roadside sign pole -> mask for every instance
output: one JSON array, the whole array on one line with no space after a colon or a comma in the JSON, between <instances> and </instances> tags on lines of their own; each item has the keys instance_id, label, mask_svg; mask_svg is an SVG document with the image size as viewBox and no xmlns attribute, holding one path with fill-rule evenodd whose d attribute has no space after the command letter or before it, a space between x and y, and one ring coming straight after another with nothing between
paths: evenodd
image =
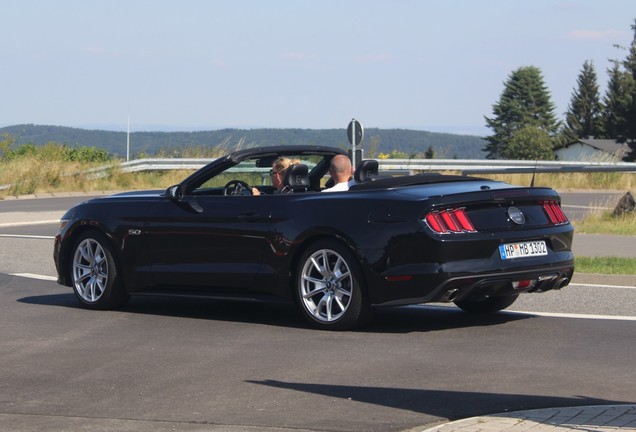
<instances>
[{"instance_id":1,"label":"roadside sign pole","mask_svg":"<svg viewBox=\"0 0 636 432\"><path fill-rule=\"evenodd\" d=\"M126 161L129 161L130 157L130 116L128 116L127 136L126 158Z\"/></svg>"},{"instance_id":2,"label":"roadside sign pole","mask_svg":"<svg viewBox=\"0 0 636 432\"><path fill-rule=\"evenodd\" d=\"M354 118L353 118L349 124L347 130L347 135L350 142L352 146L351 152L351 156L352 166L355 170L356 164L356 148L361 145L362 139L363 141L364 130L361 124Z\"/></svg>"},{"instance_id":3,"label":"roadside sign pole","mask_svg":"<svg viewBox=\"0 0 636 432\"><path fill-rule=\"evenodd\" d=\"M352 131L351 135L352 139L351 141L352 147L352 166L355 170L356 164L356 120L352 119L351 123Z\"/></svg>"}]
</instances>

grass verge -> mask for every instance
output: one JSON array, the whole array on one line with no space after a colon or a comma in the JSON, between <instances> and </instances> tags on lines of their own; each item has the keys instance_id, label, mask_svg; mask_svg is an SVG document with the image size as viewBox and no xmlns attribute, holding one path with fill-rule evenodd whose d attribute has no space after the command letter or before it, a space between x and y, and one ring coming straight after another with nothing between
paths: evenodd
<instances>
[{"instance_id":1,"label":"grass verge","mask_svg":"<svg viewBox=\"0 0 636 432\"><path fill-rule=\"evenodd\" d=\"M552 187L561 191L586 189L593 190L632 190L636 185L636 177L632 173L600 172L593 173L539 173L534 176L534 186L539 186ZM532 183L533 174L517 174L489 174L479 175L479 177L484 177L517 185L528 186Z\"/></svg>"},{"instance_id":2,"label":"grass verge","mask_svg":"<svg viewBox=\"0 0 636 432\"><path fill-rule=\"evenodd\" d=\"M572 222L576 229L576 233L585 234L605 234L627 236L636 236L636 212L634 212L617 217L613 216L610 211L599 213L593 213L581 220Z\"/></svg>"},{"instance_id":3,"label":"grass verge","mask_svg":"<svg viewBox=\"0 0 636 432\"><path fill-rule=\"evenodd\" d=\"M612 257L575 257L575 266L576 272L581 273L611 274L622 275L636 275L636 258Z\"/></svg>"},{"instance_id":4,"label":"grass verge","mask_svg":"<svg viewBox=\"0 0 636 432\"><path fill-rule=\"evenodd\" d=\"M33 157L25 157L7 161L0 161L0 200L5 196L16 196L43 193L68 192L96 192L118 190L162 189L179 182L193 171L189 170L177 170L153 172L144 172L122 173L118 163L112 164L112 168L105 172L105 176L97 177L89 173L91 169L106 165L102 163L63 162Z\"/></svg>"}]
</instances>

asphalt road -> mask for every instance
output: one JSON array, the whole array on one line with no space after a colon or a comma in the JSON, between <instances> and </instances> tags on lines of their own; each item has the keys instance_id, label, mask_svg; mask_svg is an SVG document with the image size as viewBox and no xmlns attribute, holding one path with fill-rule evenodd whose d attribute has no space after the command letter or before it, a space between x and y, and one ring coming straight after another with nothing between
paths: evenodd
<instances>
[{"instance_id":1,"label":"asphalt road","mask_svg":"<svg viewBox=\"0 0 636 432\"><path fill-rule=\"evenodd\" d=\"M437 422L483 414L546 407L636 403L636 377L633 372L633 348L636 343L636 279L587 276L560 291L524 296L506 312L479 318L445 306L415 306L379 310L372 324L361 331L334 333L306 329L293 310L279 306L211 301L135 298L121 311L96 312L80 309L70 289L55 284L51 257L54 223L16 225L5 221L11 219L27 223L34 211L46 220L78 197L59 200L0 201L0 430L47 431L375 431L421 430Z\"/></svg>"},{"instance_id":2,"label":"asphalt road","mask_svg":"<svg viewBox=\"0 0 636 432\"><path fill-rule=\"evenodd\" d=\"M567 216L572 220L578 220L584 217L587 213L614 209L620 199L627 191L604 191L574 192L564 192L558 191L562 199L562 207Z\"/></svg>"}]
</instances>

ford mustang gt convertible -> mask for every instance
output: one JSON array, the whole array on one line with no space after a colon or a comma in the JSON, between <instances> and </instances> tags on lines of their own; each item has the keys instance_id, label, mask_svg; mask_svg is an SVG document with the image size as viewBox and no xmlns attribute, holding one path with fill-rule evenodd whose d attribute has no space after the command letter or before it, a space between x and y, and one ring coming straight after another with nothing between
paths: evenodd
<instances>
[{"instance_id":1,"label":"ford mustang gt convertible","mask_svg":"<svg viewBox=\"0 0 636 432\"><path fill-rule=\"evenodd\" d=\"M378 161L364 159L355 171L355 180L348 191L323 193L331 159L344 150L317 146L280 146L237 151L215 160L167 190L130 192L88 200L69 210L62 218L53 251L59 283L71 287L82 306L93 309L120 308L131 295L162 295L287 302L295 305L307 322L320 329L347 330L366 323L375 307L450 301L467 312L490 313L509 307L520 294L542 292L567 286L574 272L572 250L573 228L561 209L559 194L547 187L521 187L481 178L433 173L389 177L377 172ZM287 170L281 191L274 189L269 180L273 161L284 155L297 162Z\"/></svg>"}]
</instances>

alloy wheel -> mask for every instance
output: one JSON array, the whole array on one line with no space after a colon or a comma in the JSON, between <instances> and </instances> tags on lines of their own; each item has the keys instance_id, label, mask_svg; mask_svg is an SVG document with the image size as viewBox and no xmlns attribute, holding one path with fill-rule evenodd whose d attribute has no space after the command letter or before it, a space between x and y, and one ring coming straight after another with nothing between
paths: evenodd
<instances>
[{"instance_id":1,"label":"alloy wheel","mask_svg":"<svg viewBox=\"0 0 636 432\"><path fill-rule=\"evenodd\" d=\"M95 303L100 299L106 289L108 280L108 262L105 251L99 242L91 238L85 238L77 247L74 254L72 271L73 275L73 285L79 297L83 300L89 303Z\"/></svg>"},{"instance_id":2,"label":"alloy wheel","mask_svg":"<svg viewBox=\"0 0 636 432\"><path fill-rule=\"evenodd\" d=\"M319 249L309 256L302 269L300 283L300 298L305 308L317 321L327 323L339 320L347 311L351 303L354 286L352 272L345 259L334 250L326 249Z\"/></svg>"}]
</instances>

